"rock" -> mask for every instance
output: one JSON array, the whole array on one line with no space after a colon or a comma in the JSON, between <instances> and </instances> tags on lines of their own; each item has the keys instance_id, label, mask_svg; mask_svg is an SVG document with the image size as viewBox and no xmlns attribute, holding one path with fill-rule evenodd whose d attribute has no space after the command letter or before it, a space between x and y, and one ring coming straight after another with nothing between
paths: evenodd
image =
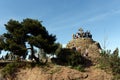
<instances>
[{"instance_id":1,"label":"rock","mask_svg":"<svg viewBox=\"0 0 120 80\"><path fill-rule=\"evenodd\" d=\"M75 50L81 54L81 55L86 56L88 57L86 58L88 58L95 63L96 63L97 60L100 56L99 52L100 53L99 51L101 50L101 46L100 46L99 42L95 41L91 38L87 37L78 37L80 38L73 39L69 41L66 47L66 48L70 48L71 49L76 48L73 50Z\"/></svg>"}]
</instances>

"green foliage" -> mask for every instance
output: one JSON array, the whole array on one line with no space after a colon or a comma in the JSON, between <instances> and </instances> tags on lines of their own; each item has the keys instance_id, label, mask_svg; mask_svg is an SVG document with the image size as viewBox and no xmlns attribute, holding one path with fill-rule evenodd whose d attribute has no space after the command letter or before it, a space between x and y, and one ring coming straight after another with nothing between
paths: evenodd
<instances>
[{"instance_id":1,"label":"green foliage","mask_svg":"<svg viewBox=\"0 0 120 80\"><path fill-rule=\"evenodd\" d=\"M9 63L5 63L8 64L4 67L2 69L1 73L3 77L15 78L13 77L15 77L15 73L20 69L18 68L24 68L22 69L27 68L32 68L36 66L40 67L44 67L48 65L46 64L39 63L31 62L13 62ZM11 80L13 80L12 78Z\"/></svg>"},{"instance_id":2,"label":"green foliage","mask_svg":"<svg viewBox=\"0 0 120 80\"><path fill-rule=\"evenodd\" d=\"M100 66L98 66L102 69L106 70L110 68L110 53L107 52L109 51L105 51L103 50L101 54L100 52L101 58L100 56L99 62Z\"/></svg>"},{"instance_id":3,"label":"green foliage","mask_svg":"<svg viewBox=\"0 0 120 80\"><path fill-rule=\"evenodd\" d=\"M105 53L101 53L101 57L99 61L100 65L100 69L101 68L107 71L111 70L114 76L118 78L119 77L115 75L120 75L120 58L118 54L119 54L119 50L117 47L114 52L112 54L107 51ZM119 78L120 80L120 77Z\"/></svg>"},{"instance_id":4,"label":"green foliage","mask_svg":"<svg viewBox=\"0 0 120 80\"><path fill-rule=\"evenodd\" d=\"M113 78L112 80L120 80L120 74L116 74Z\"/></svg>"},{"instance_id":5,"label":"green foliage","mask_svg":"<svg viewBox=\"0 0 120 80\"><path fill-rule=\"evenodd\" d=\"M76 66L72 67L72 68L82 72L85 72L85 67L83 65L80 65Z\"/></svg>"},{"instance_id":6,"label":"green foliage","mask_svg":"<svg viewBox=\"0 0 120 80\"><path fill-rule=\"evenodd\" d=\"M16 72L19 65L18 63L14 62L15 63L10 63L5 66L2 70L2 73L3 77L12 76L13 76L15 72Z\"/></svg>"},{"instance_id":7,"label":"green foliage","mask_svg":"<svg viewBox=\"0 0 120 80\"><path fill-rule=\"evenodd\" d=\"M48 32L45 27L40 23L42 22L34 19L27 18L25 19L21 22L20 22L16 20L9 20L7 24L5 24L5 29L6 27L7 32L3 34L4 38L5 39L0 38L0 50L3 49L19 56L23 56L25 58L27 54L26 53L28 50L27 45L30 45L31 53L31 59L33 59L33 58L38 62L39 62L38 58L35 56L34 47L41 48L39 49L44 49L45 53L50 54L55 52L58 47L59 46L55 43L56 39L56 36L48 33ZM29 44L26 44L27 43Z\"/></svg>"},{"instance_id":8,"label":"green foliage","mask_svg":"<svg viewBox=\"0 0 120 80\"><path fill-rule=\"evenodd\" d=\"M60 49L62 50L58 53L57 57L59 60L60 64L73 66L84 65L86 64L87 59L86 59L82 56L81 55L81 54L77 52L70 49L69 49L63 48L65 49Z\"/></svg>"},{"instance_id":9,"label":"green foliage","mask_svg":"<svg viewBox=\"0 0 120 80\"><path fill-rule=\"evenodd\" d=\"M111 57L110 66L112 69L112 71L114 75L119 74L120 74L120 57L116 56L117 55L112 55Z\"/></svg>"}]
</instances>

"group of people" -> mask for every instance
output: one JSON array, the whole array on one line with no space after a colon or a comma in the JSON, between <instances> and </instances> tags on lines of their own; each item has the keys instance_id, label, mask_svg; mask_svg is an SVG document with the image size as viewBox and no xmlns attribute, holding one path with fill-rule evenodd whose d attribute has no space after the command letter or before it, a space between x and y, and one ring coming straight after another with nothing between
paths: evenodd
<instances>
[{"instance_id":1,"label":"group of people","mask_svg":"<svg viewBox=\"0 0 120 80\"><path fill-rule=\"evenodd\" d=\"M79 30L79 32L77 32L77 33L72 35L73 39L82 38L92 38L92 33L91 35L90 31L87 30L85 33L81 27Z\"/></svg>"}]
</instances>

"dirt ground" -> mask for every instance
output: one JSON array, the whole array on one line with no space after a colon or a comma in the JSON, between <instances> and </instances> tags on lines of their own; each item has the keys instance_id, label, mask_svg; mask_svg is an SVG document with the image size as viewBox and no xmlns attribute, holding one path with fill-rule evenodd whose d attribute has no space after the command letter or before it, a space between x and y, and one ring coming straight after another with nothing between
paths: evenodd
<instances>
[{"instance_id":1,"label":"dirt ground","mask_svg":"<svg viewBox=\"0 0 120 80\"><path fill-rule=\"evenodd\" d=\"M69 67L60 66L56 65L52 65L52 66L40 68L41 67L37 67L30 69L31 68L21 69L20 70L17 74L16 72L16 76L15 80L112 80L112 75L110 73L106 73L105 71L95 67L96 66L90 66L90 67L85 69L85 72L81 72L77 70L69 68Z\"/></svg>"}]
</instances>

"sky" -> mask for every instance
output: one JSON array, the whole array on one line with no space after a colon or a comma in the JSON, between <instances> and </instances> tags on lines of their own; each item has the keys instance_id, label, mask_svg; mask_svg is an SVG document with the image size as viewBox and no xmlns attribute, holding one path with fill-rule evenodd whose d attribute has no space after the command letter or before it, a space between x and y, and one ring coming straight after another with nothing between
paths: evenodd
<instances>
[{"instance_id":1,"label":"sky","mask_svg":"<svg viewBox=\"0 0 120 80\"><path fill-rule=\"evenodd\" d=\"M117 46L120 50L120 39L119 35L120 29L120 0L0 0L0 34L2 34L6 32L6 30L4 24L5 24L11 19L21 21L26 18L39 19L37 20L42 21L43 26L45 26L49 33L56 35L57 39L56 43L57 42L58 42L64 45L66 45L72 38L72 34L74 34L78 32L78 29L82 27L85 30L83 31L90 30L94 40L99 42L102 48L103 46L105 41L106 48L109 49L114 50Z\"/></svg>"}]
</instances>

